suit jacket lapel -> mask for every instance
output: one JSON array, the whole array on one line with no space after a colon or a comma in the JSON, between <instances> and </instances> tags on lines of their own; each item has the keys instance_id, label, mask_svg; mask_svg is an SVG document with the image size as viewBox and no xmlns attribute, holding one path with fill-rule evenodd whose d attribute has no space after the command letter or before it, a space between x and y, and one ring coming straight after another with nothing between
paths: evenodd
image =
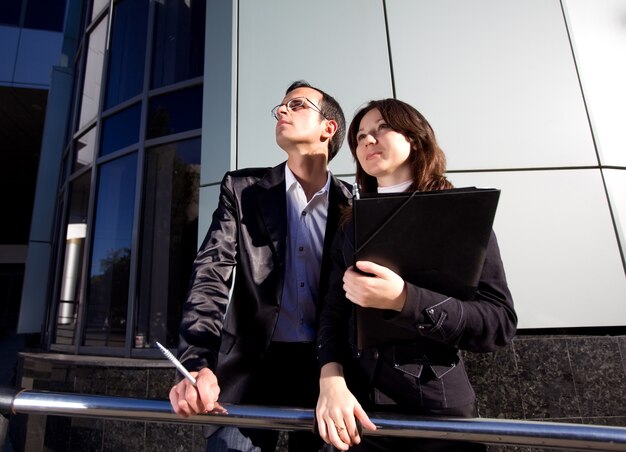
<instances>
[{"instance_id":1,"label":"suit jacket lapel","mask_svg":"<svg viewBox=\"0 0 626 452\"><path fill-rule=\"evenodd\" d=\"M286 162L269 170L265 177L257 183L258 197L258 204L260 216L265 225L276 255L277 262L284 263L286 248L287 224L286 189L284 171ZM342 214L341 206L348 206L352 195L346 185L333 176L331 180L329 195L329 203L327 221L323 249L322 263L320 273L319 300L322 300L327 290L329 273L331 267L330 250L337 231L340 218ZM320 301L317 305L318 315L321 307ZM279 294L283 284L277 289Z\"/></svg>"},{"instance_id":2,"label":"suit jacket lapel","mask_svg":"<svg viewBox=\"0 0 626 452\"><path fill-rule=\"evenodd\" d=\"M265 177L258 182L258 205L260 214L272 243L276 254L277 262L284 262L287 230L286 188L285 183L284 168L285 162L269 170Z\"/></svg>"},{"instance_id":3,"label":"suit jacket lapel","mask_svg":"<svg viewBox=\"0 0 626 452\"><path fill-rule=\"evenodd\" d=\"M327 220L324 240L322 260L320 272L320 278L317 308L318 318L321 311L323 299L327 292L330 273L332 265L331 256L331 250L333 242L339 227L339 223L340 219L343 214L343 208L347 208L350 204L352 196L345 184L333 176L331 179Z\"/></svg>"},{"instance_id":4,"label":"suit jacket lapel","mask_svg":"<svg viewBox=\"0 0 626 452\"><path fill-rule=\"evenodd\" d=\"M334 236L338 228L340 219L343 214L343 208L349 206L351 202L352 195L345 184L341 181L333 176L331 179L329 194L329 201L327 221L324 243L324 253L327 254L330 250Z\"/></svg>"}]
</instances>

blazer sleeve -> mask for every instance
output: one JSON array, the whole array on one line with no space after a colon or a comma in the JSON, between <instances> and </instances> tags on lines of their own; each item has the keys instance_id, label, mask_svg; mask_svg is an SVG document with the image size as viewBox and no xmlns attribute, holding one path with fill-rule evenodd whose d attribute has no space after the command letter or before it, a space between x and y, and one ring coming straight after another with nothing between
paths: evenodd
<instances>
[{"instance_id":1,"label":"blazer sleeve","mask_svg":"<svg viewBox=\"0 0 626 452\"><path fill-rule=\"evenodd\" d=\"M330 362L345 363L351 354L350 339L352 332L350 325L350 319L352 311L352 305L345 297L343 287L343 276L348 266L344 257L344 245L348 237L341 228L334 239L331 251L331 267L328 290L324 299L317 334L318 360L320 367Z\"/></svg>"},{"instance_id":2,"label":"blazer sleeve","mask_svg":"<svg viewBox=\"0 0 626 452\"><path fill-rule=\"evenodd\" d=\"M440 343L476 352L486 352L493 351L509 343L516 332L517 319L511 294L507 282L495 234L492 231L476 296L471 300L459 300L407 283L407 300L401 312L389 317L389 321L407 329L414 329L417 337L425 337Z\"/></svg>"},{"instance_id":3,"label":"blazer sleeve","mask_svg":"<svg viewBox=\"0 0 626 452\"><path fill-rule=\"evenodd\" d=\"M212 217L212 222L193 264L189 291L183 307L178 352L180 360L187 369L195 371L208 367L215 371L221 340L221 332L226 311L238 247L238 218L236 197L233 190L232 176L228 172L222 180L218 205Z\"/></svg>"}]
</instances>

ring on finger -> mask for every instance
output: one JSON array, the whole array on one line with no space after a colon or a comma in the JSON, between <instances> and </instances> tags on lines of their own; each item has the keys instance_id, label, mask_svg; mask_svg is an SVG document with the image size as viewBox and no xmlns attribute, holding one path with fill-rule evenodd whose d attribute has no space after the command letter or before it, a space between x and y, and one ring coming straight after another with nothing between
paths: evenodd
<instances>
[{"instance_id":1,"label":"ring on finger","mask_svg":"<svg viewBox=\"0 0 626 452\"><path fill-rule=\"evenodd\" d=\"M335 424L335 427L338 434L341 434L345 429L344 427L340 427Z\"/></svg>"}]
</instances>

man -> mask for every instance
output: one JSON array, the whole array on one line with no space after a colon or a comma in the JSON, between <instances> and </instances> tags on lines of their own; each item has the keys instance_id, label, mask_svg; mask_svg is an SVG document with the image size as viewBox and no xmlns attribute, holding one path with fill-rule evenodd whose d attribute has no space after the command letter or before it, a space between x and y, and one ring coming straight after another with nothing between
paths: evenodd
<instances>
[{"instance_id":1,"label":"man","mask_svg":"<svg viewBox=\"0 0 626 452\"><path fill-rule=\"evenodd\" d=\"M338 226L341 206L347 205L350 195L346 185L331 175L326 166L341 147L345 133L345 120L341 108L331 96L300 80L289 87L283 100L272 112L277 120L275 132L277 144L287 153L287 161L277 167L245 169L227 173L222 181L219 204L208 232L194 263L190 291L185 304L180 331L179 358L197 379L197 390L185 378L170 390L170 400L175 411L184 416L214 410L220 402L314 408L317 400L319 374L315 346L316 323L330 268L329 249ZM207 450L274 451L278 432L227 427L218 429L208 428ZM317 435L306 433L289 434L289 451L317 450L323 444ZM228 300L234 270L234 284Z\"/></svg>"}]
</instances>

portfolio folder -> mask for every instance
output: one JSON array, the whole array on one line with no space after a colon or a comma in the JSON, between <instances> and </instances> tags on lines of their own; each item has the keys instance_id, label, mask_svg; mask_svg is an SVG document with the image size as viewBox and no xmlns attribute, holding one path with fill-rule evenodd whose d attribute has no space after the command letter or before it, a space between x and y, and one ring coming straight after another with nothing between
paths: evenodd
<instances>
[{"instance_id":1,"label":"portfolio folder","mask_svg":"<svg viewBox=\"0 0 626 452\"><path fill-rule=\"evenodd\" d=\"M368 195L353 200L353 218L355 245L354 261L367 260L388 267L410 283L449 296L463 300L471 300L475 294L482 270L500 193L499 189L470 187L428 192L421 192ZM390 311L356 306L356 322L357 344L360 349L392 342L397 343L415 338L415 330L405 330L395 327L391 331L384 328L391 326L384 318L394 314Z\"/></svg>"}]
</instances>

